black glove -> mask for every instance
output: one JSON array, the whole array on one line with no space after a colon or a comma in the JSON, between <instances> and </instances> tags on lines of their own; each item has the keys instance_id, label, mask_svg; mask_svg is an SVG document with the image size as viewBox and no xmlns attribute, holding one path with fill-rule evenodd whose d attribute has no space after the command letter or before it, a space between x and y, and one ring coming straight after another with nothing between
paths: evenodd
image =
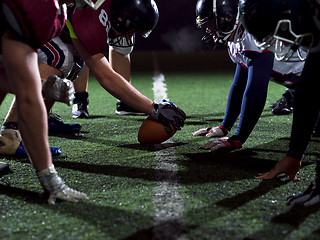
<instances>
[{"instance_id":1,"label":"black glove","mask_svg":"<svg viewBox=\"0 0 320 240\"><path fill-rule=\"evenodd\" d=\"M182 129L180 128L184 126L184 122L186 119L186 115L184 111L179 108L174 104L165 100L164 100L160 103L154 103L154 106L151 114L150 115L151 117L164 125L166 130L170 136L174 135L172 130L171 125L177 130L181 130Z\"/></svg>"}]
</instances>

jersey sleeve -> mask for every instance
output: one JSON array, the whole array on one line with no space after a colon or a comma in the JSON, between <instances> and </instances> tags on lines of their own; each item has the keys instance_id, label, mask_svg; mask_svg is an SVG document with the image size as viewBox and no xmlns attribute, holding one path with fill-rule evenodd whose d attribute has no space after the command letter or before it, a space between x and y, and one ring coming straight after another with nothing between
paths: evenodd
<instances>
[{"instance_id":1,"label":"jersey sleeve","mask_svg":"<svg viewBox=\"0 0 320 240\"><path fill-rule=\"evenodd\" d=\"M108 48L108 44L107 42L108 38L108 34L111 27L109 19L110 11L110 1L106 1L98 10L94 10L90 8L82 9L83 10L76 9L72 15L71 14L70 22L72 25L72 33L69 28L69 30L73 37L78 39L80 41L90 54L94 55L100 53L104 53Z\"/></svg>"}]
</instances>

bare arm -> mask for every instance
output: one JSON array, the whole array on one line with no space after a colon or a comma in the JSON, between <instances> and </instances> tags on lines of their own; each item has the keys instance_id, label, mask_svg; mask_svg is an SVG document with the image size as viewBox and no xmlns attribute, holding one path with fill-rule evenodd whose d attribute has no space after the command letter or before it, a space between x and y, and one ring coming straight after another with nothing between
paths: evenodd
<instances>
[{"instance_id":1,"label":"bare arm","mask_svg":"<svg viewBox=\"0 0 320 240\"><path fill-rule=\"evenodd\" d=\"M94 75L102 87L108 91L112 95L118 99L122 101L133 108L137 110L145 113L149 115L152 111L153 107L153 101L141 93L135 88L124 78L119 74L112 69L110 64L104 55L101 53L94 55L90 55L80 42L79 40L73 38L73 43L83 59L90 70Z\"/></svg>"},{"instance_id":2,"label":"bare arm","mask_svg":"<svg viewBox=\"0 0 320 240\"><path fill-rule=\"evenodd\" d=\"M131 68L130 55L131 54L123 55L119 53L115 50L110 48L109 53L109 58L110 64L112 68L113 69L122 76L130 83L131 83Z\"/></svg>"}]
</instances>

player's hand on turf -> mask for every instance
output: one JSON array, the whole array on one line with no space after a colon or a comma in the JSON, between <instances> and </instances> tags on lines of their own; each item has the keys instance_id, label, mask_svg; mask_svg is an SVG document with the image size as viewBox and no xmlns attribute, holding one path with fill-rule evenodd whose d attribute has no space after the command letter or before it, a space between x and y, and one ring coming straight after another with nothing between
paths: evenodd
<instances>
[{"instance_id":1,"label":"player's hand on turf","mask_svg":"<svg viewBox=\"0 0 320 240\"><path fill-rule=\"evenodd\" d=\"M48 79L43 82L42 91L43 96L44 98L67 104L69 107L72 103L74 98L74 87L72 81L71 81L67 79L62 79L55 75L53 75L48 77Z\"/></svg>"},{"instance_id":2,"label":"player's hand on turf","mask_svg":"<svg viewBox=\"0 0 320 240\"><path fill-rule=\"evenodd\" d=\"M67 186L59 176L58 176L56 171L53 165L50 168L37 172L37 175L41 184L46 192L49 194L48 203L51 205L55 204L56 200L58 199L66 201L75 202L76 202L80 199L88 199L87 195L84 193L75 190Z\"/></svg>"},{"instance_id":3,"label":"player's hand on turf","mask_svg":"<svg viewBox=\"0 0 320 240\"><path fill-rule=\"evenodd\" d=\"M179 108L174 104L165 100L164 100L160 103L154 103L153 109L151 114L150 115L151 117L164 125L166 130L169 134L170 136L174 135L172 130L171 125L177 130L181 130L181 126L182 128L186 119L186 115L183 110Z\"/></svg>"},{"instance_id":4,"label":"player's hand on turf","mask_svg":"<svg viewBox=\"0 0 320 240\"><path fill-rule=\"evenodd\" d=\"M292 157L286 156L278 162L273 169L268 172L264 173L259 173L257 177L255 178L262 179L272 179L278 175L282 173L284 173L289 176L290 180L295 181L300 181L300 179L296 176L301 166L301 160Z\"/></svg>"}]
</instances>

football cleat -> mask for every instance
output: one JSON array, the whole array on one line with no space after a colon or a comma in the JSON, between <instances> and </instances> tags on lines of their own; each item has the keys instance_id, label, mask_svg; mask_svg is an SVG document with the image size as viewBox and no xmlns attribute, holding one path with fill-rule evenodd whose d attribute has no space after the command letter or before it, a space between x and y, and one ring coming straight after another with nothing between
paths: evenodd
<instances>
[{"instance_id":1,"label":"football cleat","mask_svg":"<svg viewBox=\"0 0 320 240\"><path fill-rule=\"evenodd\" d=\"M222 138L215 140L211 140L209 141L205 144L200 147L203 149L214 151L220 151L229 152L238 149L242 148L242 144L239 140L231 139L233 138L229 138L225 137L227 138Z\"/></svg>"},{"instance_id":2,"label":"football cleat","mask_svg":"<svg viewBox=\"0 0 320 240\"><path fill-rule=\"evenodd\" d=\"M28 157L27 151L23 145L22 141L21 136L18 130L10 129L3 129L1 130L0 141L0 154L2 155L9 156ZM61 155L62 151L61 149L53 147L50 147L52 157L55 157Z\"/></svg>"},{"instance_id":3,"label":"football cleat","mask_svg":"<svg viewBox=\"0 0 320 240\"><path fill-rule=\"evenodd\" d=\"M210 128L204 128L200 129L192 134L194 136L205 136L209 138L214 137L223 137L227 135L229 131L226 129L221 125L219 126L218 126Z\"/></svg>"},{"instance_id":4,"label":"football cleat","mask_svg":"<svg viewBox=\"0 0 320 240\"><path fill-rule=\"evenodd\" d=\"M73 101L72 116L74 118L89 118L88 107L89 101L88 96L89 96L87 92L86 91L84 92L77 92L75 93L75 97Z\"/></svg>"},{"instance_id":5,"label":"football cleat","mask_svg":"<svg viewBox=\"0 0 320 240\"><path fill-rule=\"evenodd\" d=\"M14 155L17 156L24 157L28 157L27 152L24 146L23 147L23 142L21 141ZM50 152L51 150L52 157L56 157L61 155L62 151L61 149L53 147L50 147Z\"/></svg>"},{"instance_id":6,"label":"football cleat","mask_svg":"<svg viewBox=\"0 0 320 240\"><path fill-rule=\"evenodd\" d=\"M274 115L288 115L292 113L293 111L293 93L292 91L288 91L284 93L282 98L277 101L276 103L270 104L270 106L272 109L273 107L272 112Z\"/></svg>"},{"instance_id":7,"label":"football cleat","mask_svg":"<svg viewBox=\"0 0 320 240\"><path fill-rule=\"evenodd\" d=\"M147 114L143 113L142 113L132 108L124 103L120 101L118 101L116 105L116 109L115 113L118 115L135 115L142 116Z\"/></svg>"},{"instance_id":8,"label":"football cleat","mask_svg":"<svg viewBox=\"0 0 320 240\"><path fill-rule=\"evenodd\" d=\"M48 123L48 128L50 133L55 133L55 134L59 133L64 134L68 134L79 133L82 128L83 127L79 124L69 124L65 123L62 121L60 116L59 116L55 114L51 113L49 114Z\"/></svg>"}]
</instances>

